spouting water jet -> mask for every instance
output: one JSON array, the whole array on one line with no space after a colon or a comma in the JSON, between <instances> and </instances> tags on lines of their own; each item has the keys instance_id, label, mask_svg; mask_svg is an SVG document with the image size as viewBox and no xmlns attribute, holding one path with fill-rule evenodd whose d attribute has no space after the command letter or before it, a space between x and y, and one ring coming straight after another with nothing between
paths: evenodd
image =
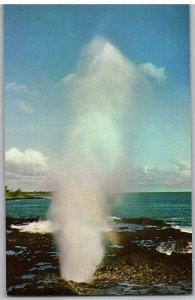
<instances>
[{"instance_id":1,"label":"spouting water jet","mask_svg":"<svg viewBox=\"0 0 195 300\"><path fill-rule=\"evenodd\" d=\"M59 173L55 196L50 208L50 218L57 229L55 236L59 250L60 268L61 275L64 279L79 282L89 281L104 256L104 246L102 236L103 231L108 225L107 220L109 203L106 195L112 191L112 180L116 175L124 156L123 148L121 140L119 123L124 111L125 102L132 96L132 89L136 76L136 70L133 64L124 57L117 48L104 38L98 37L90 42L82 52L76 71L69 81L69 91L68 98L72 105L73 122L66 140L66 148L64 153L63 168Z\"/></svg>"}]
</instances>

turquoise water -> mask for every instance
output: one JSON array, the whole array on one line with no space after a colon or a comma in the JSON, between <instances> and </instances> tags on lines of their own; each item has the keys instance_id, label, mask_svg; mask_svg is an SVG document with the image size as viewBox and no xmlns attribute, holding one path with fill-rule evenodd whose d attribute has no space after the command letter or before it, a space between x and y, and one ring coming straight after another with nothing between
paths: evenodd
<instances>
[{"instance_id":1,"label":"turquoise water","mask_svg":"<svg viewBox=\"0 0 195 300\"><path fill-rule=\"evenodd\" d=\"M40 199L24 199L12 200L6 201L6 213L7 217L22 218L37 217L41 219L46 219L47 217L47 213L49 206L51 202L51 199L47 198L44 198Z\"/></svg>"},{"instance_id":2,"label":"turquoise water","mask_svg":"<svg viewBox=\"0 0 195 300\"><path fill-rule=\"evenodd\" d=\"M181 226L191 226L192 221L191 214L191 192L173 192L171 193L132 193L119 195L112 197L111 201L113 205L112 215L118 217L127 217L131 218L148 217L154 219L158 219L175 224ZM52 199L45 198L41 199L28 199L14 200L6 201L6 212L7 216L16 218L27 217L37 217L43 219L47 219L47 213L51 200Z\"/></svg>"},{"instance_id":3,"label":"turquoise water","mask_svg":"<svg viewBox=\"0 0 195 300\"><path fill-rule=\"evenodd\" d=\"M140 193L124 194L120 196L119 200L113 201L113 206L112 215L118 217L128 217L132 218L147 217L154 219L162 220L166 222L171 222L181 226L192 226L191 192L157 192L155 193Z\"/></svg>"}]
</instances>

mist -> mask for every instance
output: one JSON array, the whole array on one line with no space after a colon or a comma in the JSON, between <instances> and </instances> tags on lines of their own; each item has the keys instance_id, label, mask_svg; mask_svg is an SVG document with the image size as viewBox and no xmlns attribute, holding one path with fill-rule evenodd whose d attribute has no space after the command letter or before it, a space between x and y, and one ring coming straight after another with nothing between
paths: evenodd
<instances>
[{"instance_id":1,"label":"mist","mask_svg":"<svg viewBox=\"0 0 195 300\"><path fill-rule=\"evenodd\" d=\"M71 111L72 123L68 134L63 138L66 140L64 152L58 174L56 190L49 212L49 217L55 227L55 237L59 250L60 268L61 276L66 280L72 280L76 282L85 282L91 280L96 269L104 257L104 246L103 231L109 227L108 216L111 212L108 195L115 191L117 179L125 162L125 151L121 136L122 132L121 124L126 113L127 106L133 104L134 94L134 88L139 73L133 63L126 59L114 45L106 39L101 37L95 37L82 51L75 72L66 76L63 83L67 86L67 98L71 105Z\"/></svg>"}]
</instances>

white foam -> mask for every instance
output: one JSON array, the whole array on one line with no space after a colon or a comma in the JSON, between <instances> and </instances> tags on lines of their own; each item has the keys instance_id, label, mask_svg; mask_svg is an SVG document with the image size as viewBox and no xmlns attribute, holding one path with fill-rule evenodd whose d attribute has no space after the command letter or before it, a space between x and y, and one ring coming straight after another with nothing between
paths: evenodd
<instances>
[{"instance_id":1,"label":"white foam","mask_svg":"<svg viewBox=\"0 0 195 300\"><path fill-rule=\"evenodd\" d=\"M125 247L117 244L113 244L109 247L114 248L123 248Z\"/></svg>"},{"instance_id":2,"label":"white foam","mask_svg":"<svg viewBox=\"0 0 195 300\"><path fill-rule=\"evenodd\" d=\"M27 224L17 225L12 224L11 227L13 229L17 229L21 232L38 233L43 234L48 233L52 233L57 230L56 229L51 222L52 221L45 220L47 221L42 221L32 222Z\"/></svg>"},{"instance_id":3,"label":"white foam","mask_svg":"<svg viewBox=\"0 0 195 300\"><path fill-rule=\"evenodd\" d=\"M115 220L121 220L121 218L113 216L109 216L110 219Z\"/></svg>"},{"instance_id":4,"label":"white foam","mask_svg":"<svg viewBox=\"0 0 195 300\"><path fill-rule=\"evenodd\" d=\"M175 229L179 229L181 232L192 233L192 227L188 226L183 226L175 225L170 226Z\"/></svg>"},{"instance_id":5,"label":"white foam","mask_svg":"<svg viewBox=\"0 0 195 300\"><path fill-rule=\"evenodd\" d=\"M49 233L53 233L57 231L57 227L50 221L48 220L43 221L31 222L26 224L16 225L12 224L10 227L13 229L16 229L20 231L21 232L37 233L44 234ZM106 226L102 228L102 231L107 232L112 231L113 229L113 228L109 226Z\"/></svg>"},{"instance_id":6,"label":"white foam","mask_svg":"<svg viewBox=\"0 0 195 300\"><path fill-rule=\"evenodd\" d=\"M175 245L174 243L168 247L167 248L167 244L166 242L162 242L156 249L158 252L163 253L167 255L171 255L173 252L178 253L184 253L182 254L192 253L192 242L188 242L188 244L185 250L184 248L182 252L175 251Z\"/></svg>"},{"instance_id":7,"label":"white foam","mask_svg":"<svg viewBox=\"0 0 195 300\"><path fill-rule=\"evenodd\" d=\"M173 251L173 249L172 248L165 250L163 246L165 244L161 245L163 244L159 245L156 249L158 252L163 253L167 255L171 255Z\"/></svg>"},{"instance_id":8,"label":"white foam","mask_svg":"<svg viewBox=\"0 0 195 300\"><path fill-rule=\"evenodd\" d=\"M192 253L192 242L188 242L188 246L185 253Z\"/></svg>"}]
</instances>

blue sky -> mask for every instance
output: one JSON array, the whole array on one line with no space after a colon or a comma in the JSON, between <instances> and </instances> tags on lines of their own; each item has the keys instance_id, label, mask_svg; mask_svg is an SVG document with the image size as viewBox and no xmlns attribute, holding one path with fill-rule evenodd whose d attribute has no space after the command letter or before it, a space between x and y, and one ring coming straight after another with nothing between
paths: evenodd
<instances>
[{"instance_id":1,"label":"blue sky","mask_svg":"<svg viewBox=\"0 0 195 300\"><path fill-rule=\"evenodd\" d=\"M134 115L128 123L128 116L124 122L121 135L126 151L133 178L128 179L134 183L133 190L189 190L190 186L191 138L190 109L189 22L189 7L182 5L86 5L12 5L4 7L5 37L5 115L7 163L9 171L7 177L8 184L15 187L20 184L27 189L46 186L44 174L49 169L55 165L55 161L63 152L61 145L66 136L72 117L70 107L71 105L66 96L67 91L62 85L62 79L69 74L75 74L82 50L93 39L98 36L104 37L128 60L134 64L146 74L146 85L140 87L139 95L133 108ZM41 170L36 176L42 178L42 185L38 186L35 178L31 178L30 174L36 174L35 167L26 153L26 149L32 149L30 156L34 155ZM25 166L21 166L22 157L26 161ZM164 178L170 178L170 182L165 182ZM162 179L156 181L155 176Z\"/></svg>"}]
</instances>

